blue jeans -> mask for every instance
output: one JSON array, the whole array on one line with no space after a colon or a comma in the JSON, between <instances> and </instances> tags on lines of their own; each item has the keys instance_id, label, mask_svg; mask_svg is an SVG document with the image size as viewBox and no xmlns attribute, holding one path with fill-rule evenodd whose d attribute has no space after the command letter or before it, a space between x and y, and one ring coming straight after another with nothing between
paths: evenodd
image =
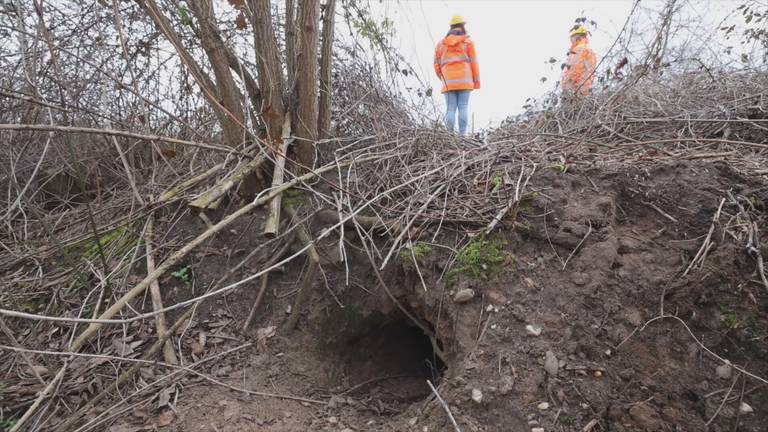
<instances>
[{"instance_id":1,"label":"blue jeans","mask_svg":"<svg viewBox=\"0 0 768 432\"><path fill-rule=\"evenodd\" d=\"M447 107L447 111L445 119L446 127L452 132L454 129L455 120L457 108L458 108L459 125L459 132L461 135L465 135L467 131L469 112L469 99L471 90L457 90L444 93Z\"/></svg>"}]
</instances>

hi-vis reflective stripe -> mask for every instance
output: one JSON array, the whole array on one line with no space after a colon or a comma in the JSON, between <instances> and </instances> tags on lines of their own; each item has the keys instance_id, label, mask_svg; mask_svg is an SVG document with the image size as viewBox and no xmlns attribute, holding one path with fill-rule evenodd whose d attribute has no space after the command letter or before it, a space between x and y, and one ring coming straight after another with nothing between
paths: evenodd
<instances>
[{"instance_id":1,"label":"hi-vis reflective stripe","mask_svg":"<svg viewBox=\"0 0 768 432\"><path fill-rule=\"evenodd\" d=\"M472 78L471 68L469 63L465 63L465 69L464 78L458 79L445 80L445 84L471 84L479 80L479 78L475 79Z\"/></svg>"},{"instance_id":2,"label":"hi-vis reflective stripe","mask_svg":"<svg viewBox=\"0 0 768 432\"><path fill-rule=\"evenodd\" d=\"M449 63L460 62L467 62L474 61L469 58L469 57L465 55L460 55L462 56L457 56L449 57L442 59L440 64L443 66Z\"/></svg>"},{"instance_id":3,"label":"hi-vis reflective stripe","mask_svg":"<svg viewBox=\"0 0 768 432\"><path fill-rule=\"evenodd\" d=\"M445 80L445 83L448 84L472 84L474 81L471 79L457 79L455 80Z\"/></svg>"}]
</instances>

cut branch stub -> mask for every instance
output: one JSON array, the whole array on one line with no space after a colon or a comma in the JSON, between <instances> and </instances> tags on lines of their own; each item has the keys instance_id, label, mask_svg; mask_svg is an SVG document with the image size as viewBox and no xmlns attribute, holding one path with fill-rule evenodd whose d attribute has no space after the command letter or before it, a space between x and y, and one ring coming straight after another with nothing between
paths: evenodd
<instances>
[{"instance_id":1,"label":"cut branch stub","mask_svg":"<svg viewBox=\"0 0 768 432\"><path fill-rule=\"evenodd\" d=\"M201 211L217 209L224 195L243 180L244 178L258 170L266 160L264 156L259 156L246 163L241 165L229 176L219 181L210 189L204 192L189 204L191 208Z\"/></svg>"}]
</instances>

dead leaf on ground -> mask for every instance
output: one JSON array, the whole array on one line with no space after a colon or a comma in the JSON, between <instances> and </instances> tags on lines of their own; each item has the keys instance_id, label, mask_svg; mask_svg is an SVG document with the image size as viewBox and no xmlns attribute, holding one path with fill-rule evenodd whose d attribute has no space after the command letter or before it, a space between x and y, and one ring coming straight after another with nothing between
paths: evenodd
<instances>
[{"instance_id":1,"label":"dead leaf on ground","mask_svg":"<svg viewBox=\"0 0 768 432\"><path fill-rule=\"evenodd\" d=\"M268 326L270 327L261 328L257 330L257 341L259 346L265 347L267 339L271 338L275 336L277 327L275 326Z\"/></svg>"},{"instance_id":2,"label":"dead leaf on ground","mask_svg":"<svg viewBox=\"0 0 768 432\"><path fill-rule=\"evenodd\" d=\"M111 344L114 349L117 356L126 357L130 356L134 351L132 344L127 343L118 339L114 339Z\"/></svg>"},{"instance_id":3,"label":"dead leaf on ground","mask_svg":"<svg viewBox=\"0 0 768 432\"><path fill-rule=\"evenodd\" d=\"M165 410L159 415L156 423L156 427L164 427L169 425L175 421L176 415L174 411L169 409L170 410Z\"/></svg>"},{"instance_id":4,"label":"dead leaf on ground","mask_svg":"<svg viewBox=\"0 0 768 432\"><path fill-rule=\"evenodd\" d=\"M32 366L32 368L35 372L41 376L43 376L48 375L49 371L45 366L39 365L36 365Z\"/></svg>"},{"instance_id":5,"label":"dead leaf on ground","mask_svg":"<svg viewBox=\"0 0 768 432\"><path fill-rule=\"evenodd\" d=\"M205 348L207 341L207 337L206 333L202 331L198 333L198 340L190 344L192 351L193 355L199 356L203 354L205 350Z\"/></svg>"},{"instance_id":6,"label":"dead leaf on ground","mask_svg":"<svg viewBox=\"0 0 768 432\"><path fill-rule=\"evenodd\" d=\"M169 405L170 403L171 397L174 391L174 387L168 387L160 392L158 398L158 403L157 407L159 408L163 408Z\"/></svg>"}]
</instances>

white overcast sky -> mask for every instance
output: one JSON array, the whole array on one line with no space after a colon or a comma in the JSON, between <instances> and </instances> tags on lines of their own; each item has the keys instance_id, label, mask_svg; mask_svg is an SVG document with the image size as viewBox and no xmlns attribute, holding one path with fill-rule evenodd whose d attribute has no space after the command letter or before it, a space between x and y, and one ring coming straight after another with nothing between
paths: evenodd
<instances>
[{"instance_id":1,"label":"white overcast sky","mask_svg":"<svg viewBox=\"0 0 768 432\"><path fill-rule=\"evenodd\" d=\"M397 33L396 45L415 69L438 90L440 85L432 70L432 61L435 45L446 33L452 14L460 14L466 19L468 32L475 42L480 62L482 89L472 93L470 104L478 129L498 122L511 115L520 113L527 98L540 96L553 88L560 76L560 66L570 45L568 32L577 17L585 16L598 24L590 29L592 46L599 55L607 51L616 38L632 8L633 1L521 0L464 0L387 0L379 2L372 1L374 13L388 16L394 23ZM740 4L735 1L682 0L691 8L690 16L699 21L712 21L716 26L725 14ZM644 8L657 9L663 2L649 0L641 3ZM443 105L442 95L437 90L434 96L438 105ZM546 62L552 57L558 60L553 65ZM645 11L650 20L653 11ZM547 81L542 83L541 77L546 77Z\"/></svg>"}]
</instances>

